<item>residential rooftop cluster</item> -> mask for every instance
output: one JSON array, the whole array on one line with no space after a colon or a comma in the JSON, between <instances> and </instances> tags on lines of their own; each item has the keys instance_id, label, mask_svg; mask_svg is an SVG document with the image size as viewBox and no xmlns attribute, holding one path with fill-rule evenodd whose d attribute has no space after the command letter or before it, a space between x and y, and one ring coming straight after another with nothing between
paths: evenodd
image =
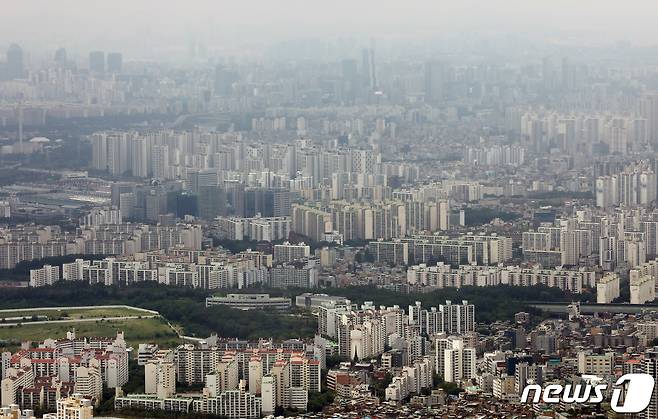
<instances>
[{"instance_id":1,"label":"residential rooftop cluster","mask_svg":"<svg viewBox=\"0 0 658 419\"><path fill-rule=\"evenodd\" d=\"M617 412L611 395L620 376L640 373L658 377L658 69L653 2L515 2L337 1L161 2L134 0L127 8L81 1L69 8L58 2L6 2L0 21L0 403L0 418L27 419L36 416L83 419L99 416L158 417L507 418L613 418ZM523 391L590 389L596 383L607 387L601 404L581 396L554 404ZM648 407L639 418L658 419L658 380Z\"/></svg>"}]
</instances>

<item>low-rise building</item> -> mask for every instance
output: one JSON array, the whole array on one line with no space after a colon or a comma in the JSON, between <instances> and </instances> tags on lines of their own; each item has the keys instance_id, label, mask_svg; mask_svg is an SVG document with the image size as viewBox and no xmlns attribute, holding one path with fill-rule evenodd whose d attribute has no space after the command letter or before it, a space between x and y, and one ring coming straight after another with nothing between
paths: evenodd
<instances>
[{"instance_id":1,"label":"low-rise building","mask_svg":"<svg viewBox=\"0 0 658 419\"><path fill-rule=\"evenodd\" d=\"M221 305L243 310L276 310L283 311L291 309L291 300L286 297L273 297L268 294L229 294L224 297L218 296L206 297L206 307L217 305Z\"/></svg>"}]
</instances>

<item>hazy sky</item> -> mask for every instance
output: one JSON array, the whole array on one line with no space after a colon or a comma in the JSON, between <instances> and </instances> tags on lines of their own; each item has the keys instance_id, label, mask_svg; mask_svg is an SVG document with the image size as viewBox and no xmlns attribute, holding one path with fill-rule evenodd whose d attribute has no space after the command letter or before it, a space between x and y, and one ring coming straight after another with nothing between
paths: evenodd
<instances>
[{"instance_id":1,"label":"hazy sky","mask_svg":"<svg viewBox=\"0 0 658 419\"><path fill-rule=\"evenodd\" d=\"M347 37L385 39L398 37L413 38L452 36L483 36L505 33L555 39L559 35L575 43L596 43L625 39L637 44L658 44L658 0L458 0L454 1L434 0L235 0L4 0L0 20L0 39L2 43L19 42L28 48L46 51L61 46L80 51L93 48L129 51L128 56L189 44L193 39L210 46L229 48L250 42L263 44L274 41L293 38L330 38Z\"/></svg>"}]
</instances>

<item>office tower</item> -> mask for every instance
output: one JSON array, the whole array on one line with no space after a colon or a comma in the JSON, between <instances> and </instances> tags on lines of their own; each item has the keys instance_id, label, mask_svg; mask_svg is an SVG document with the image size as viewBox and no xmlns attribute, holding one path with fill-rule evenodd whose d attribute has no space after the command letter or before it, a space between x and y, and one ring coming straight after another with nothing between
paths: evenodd
<instances>
[{"instance_id":1,"label":"office tower","mask_svg":"<svg viewBox=\"0 0 658 419\"><path fill-rule=\"evenodd\" d=\"M226 215L227 210L226 203L226 194L224 190L216 186L202 186L199 188L198 201L198 211L199 217L207 220L211 220L218 216Z\"/></svg>"},{"instance_id":2,"label":"office tower","mask_svg":"<svg viewBox=\"0 0 658 419\"><path fill-rule=\"evenodd\" d=\"M120 73L122 70L122 54L114 52L115 53L108 53L107 58L107 71L111 73Z\"/></svg>"},{"instance_id":3,"label":"office tower","mask_svg":"<svg viewBox=\"0 0 658 419\"><path fill-rule=\"evenodd\" d=\"M561 79L562 85L563 90L568 91L573 90L575 86L576 82L576 73L575 75L576 68L568 57L562 57L561 69L562 75Z\"/></svg>"},{"instance_id":4,"label":"office tower","mask_svg":"<svg viewBox=\"0 0 658 419\"><path fill-rule=\"evenodd\" d=\"M10 79L22 78L24 75L24 61L23 52L20 46L16 44L11 44L7 52L7 71L6 69L7 78Z\"/></svg>"},{"instance_id":5,"label":"office tower","mask_svg":"<svg viewBox=\"0 0 658 419\"><path fill-rule=\"evenodd\" d=\"M266 200L266 190L260 189L252 189L244 191L244 213L246 217L253 217L259 214L267 217L272 216L273 210L272 208L273 202Z\"/></svg>"},{"instance_id":6,"label":"office tower","mask_svg":"<svg viewBox=\"0 0 658 419\"><path fill-rule=\"evenodd\" d=\"M230 214L242 217L246 216L245 213L245 193L243 185L236 184L234 185L227 185L226 193L227 197L227 203L229 207Z\"/></svg>"},{"instance_id":7,"label":"office tower","mask_svg":"<svg viewBox=\"0 0 658 419\"><path fill-rule=\"evenodd\" d=\"M232 94L233 88L233 84L239 80L239 76L237 72L232 70L229 70L222 66L217 66L215 70L215 94L222 96L228 96Z\"/></svg>"},{"instance_id":8,"label":"office tower","mask_svg":"<svg viewBox=\"0 0 658 419\"><path fill-rule=\"evenodd\" d=\"M640 148L640 146L648 145L649 141L649 127L647 118L633 118L631 122L630 135L635 148ZM655 167L654 170L655 173Z\"/></svg>"},{"instance_id":9,"label":"office tower","mask_svg":"<svg viewBox=\"0 0 658 419\"><path fill-rule=\"evenodd\" d=\"M244 213L246 217L253 217L259 214L263 217L272 217L289 216L291 209L291 192L284 189L251 189L244 191Z\"/></svg>"},{"instance_id":10,"label":"office tower","mask_svg":"<svg viewBox=\"0 0 658 419\"><path fill-rule=\"evenodd\" d=\"M277 217L285 216L289 216L291 212L292 197L290 191L285 190L281 189L275 189L267 192L272 196L273 205L272 216Z\"/></svg>"},{"instance_id":11,"label":"office tower","mask_svg":"<svg viewBox=\"0 0 658 419\"><path fill-rule=\"evenodd\" d=\"M92 51L89 55L89 71L96 73L105 73L105 53L101 51Z\"/></svg>"},{"instance_id":12,"label":"office tower","mask_svg":"<svg viewBox=\"0 0 658 419\"><path fill-rule=\"evenodd\" d=\"M544 57L542 61L542 75L544 87L548 92L556 88L558 80L557 73L552 57Z\"/></svg>"},{"instance_id":13,"label":"office tower","mask_svg":"<svg viewBox=\"0 0 658 419\"><path fill-rule=\"evenodd\" d=\"M168 212L167 203L167 195L162 191L151 190L144 198L145 216L147 220L152 221L159 221L159 216Z\"/></svg>"},{"instance_id":14,"label":"office tower","mask_svg":"<svg viewBox=\"0 0 658 419\"><path fill-rule=\"evenodd\" d=\"M577 122L575 118L563 118L558 120L557 133L558 141L563 151L572 152L576 151L577 131Z\"/></svg>"},{"instance_id":15,"label":"office tower","mask_svg":"<svg viewBox=\"0 0 658 419\"><path fill-rule=\"evenodd\" d=\"M121 201L121 195L123 194L130 193L134 192L134 185L129 183L113 183L111 186L111 205L115 207L120 207Z\"/></svg>"},{"instance_id":16,"label":"office tower","mask_svg":"<svg viewBox=\"0 0 658 419\"><path fill-rule=\"evenodd\" d=\"M343 79L348 80L352 80L356 78L358 74L357 73L357 64L356 60L352 59L346 59L341 62L341 67L342 75Z\"/></svg>"},{"instance_id":17,"label":"office tower","mask_svg":"<svg viewBox=\"0 0 658 419\"><path fill-rule=\"evenodd\" d=\"M648 131L648 139L651 144L658 144L658 92L650 92L645 95L641 102L641 115L647 119Z\"/></svg>"},{"instance_id":18,"label":"office tower","mask_svg":"<svg viewBox=\"0 0 658 419\"><path fill-rule=\"evenodd\" d=\"M126 219L131 219L134 217L135 213L134 209L135 205L135 193L133 192L120 193L118 201L119 203L118 205L121 211L122 215Z\"/></svg>"},{"instance_id":19,"label":"office tower","mask_svg":"<svg viewBox=\"0 0 658 419\"><path fill-rule=\"evenodd\" d=\"M195 194L199 194L200 188L207 187L217 187L219 183L218 173L216 169L204 169L202 170L195 170L188 172L187 189L190 193Z\"/></svg>"},{"instance_id":20,"label":"office tower","mask_svg":"<svg viewBox=\"0 0 658 419\"><path fill-rule=\"evenodd\" d=\"M358 78L357 61L352 59L347 59L342 61L341 66L341 73L343 81L342 87L342 91L343 99L348 103L352 103L355 99L358 89Z\"/></svg>"},{"instance_id":21,"label":"office tower","mask_svg":"<svg viewBox=\"0 0 658 419\"><path fill-rule=\"evenodd\" d=\"M65 66L67 63L68 58L67 57L67 52L65 48L58 48L55 53L54 58L55 63L59 66Z\"/></svg>"},{"instance_id":22,"label":"office tower","mask_svg":"<svg viewBox=\"0 0 658 419\"><path fill-rule=\"evenodd\" d=\"M376 71L375 54L374 43L368 51L369 61L369 67L370 75L369 73L370 89L374 89L378 87L378 83L376 75Z\"/></svg>"},{"instance_id":23,"label":"office tower","mask_svg":"<svg viewBox=\"0 0 658 419\"><path fill-rule=\"evenodd\" d=\"M424 66L424 87L425 99L427 102L434 103L440 102L444 97L444 79L445 67L443 63L435 62L426 62Z\"/></svg>"},{"instance_id":24,"label":"office tower","mask_svg":"<svg viewBox=\"0 0 658 419\"><path fill-rule=\"evenodd\" d=\"M362 50L362 73L363 85L367 88L371 90L375 89L377 86L376 74L375 61L375 57L374 44L370 48L366 48Z\"/></svg>"}]
</instances>

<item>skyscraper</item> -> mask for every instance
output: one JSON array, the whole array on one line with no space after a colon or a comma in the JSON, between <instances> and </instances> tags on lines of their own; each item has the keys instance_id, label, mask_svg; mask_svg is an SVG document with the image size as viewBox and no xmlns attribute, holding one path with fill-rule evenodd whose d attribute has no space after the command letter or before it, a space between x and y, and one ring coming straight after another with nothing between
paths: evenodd
<instances>
[{"instance_id":1,"label":"skyscraper","mask_svg":"<svg viewBox=\"0 0 658 419\"><path fill-rule=\"evenodd\" d=\"M7 79L13 79L20 78L24 76L24 65L23 52L20 46L16 44L11 44L7 52Z\"/></svg>"},{"instance_id":2,"label":"skyscraper","mask_svg":"<svg viewBox=\"0 0 658 419\"><path fill-rule=\"evenodd\" d=\"M342 90L343 98L346 102L351 103L354 101L358 87L358 80L357 61L352 59L342 60L341 66L342 68L342 75L343 81Z\"/></svg>"},{"instance_id":3,"label":"skyscraper","mask_svg":"<svg viewBox=\"0 0 658 419\"><path fill-rule=\"evenodd\" d=\"M222 96L227 96L232 94L233 84L239 80L239 74L235 71L227 69L222 66L217 66L215 70L215 94Z\"/></svg>"},{"instance_id":4,"label":"skyscraper","mask_svg":"<svg viewBox=\"0 0 658 419\"><path fill-rule=\"evenodd\" d=\"M445 67L442 63L436 62L426 62L424 66L424 92L426 101L434 103L442 100L444 96L444 79Z\"/></svg>"},{"instance_id":5,"label":"skyscraper","mask_svg":"<svg viewBox=\"0 0 658 419\"><path fill-rule=\"evenodd\" d=\"M92 51L89 55L89 71L96 73L103 73L105 70L105 53L101 51Z\"/></svg>"},{"instance_id":6,"label":"skyscraper","mask_svg":"<svg viewBox=\"0 0 658 419\"><path fill-rule=\"evenodd\" d=\"M200 217L207 220L211 220L218 216L226 215L226 194L224 190L216 186L203 186L199 188L198 203L198 212Z\"/></svg>"},{"instance_id":7,"label":"skyscraper","mask_svg":"<svg viewBox=\"0 0 658 419\"><path fill-rule=\"evenodd\" d=\"M378 85L375 60L375 51L374 46L373 44L369 50L370 74L369 80L370 78L370 86L373 90L374 89L378 87Z\"/></svg>"},{"instance_id":8,"label":"skyscraper","mask_svg":"<svg viewBox=\"0 0 658 419\"><path fill-rule=\"evenodd\" d=\"M650 92L645 94L641 101L641 114L647 119L649 140L653 145L658 144L658 92Z\"/></svg>"},{"instance_id":9,"label":"skyscraper","mask_svg":"<svg viewBox=\"0 0 658 419\"><path fill-rule=\"evenodd\" d=\"M114 52L115 53L108 53L107 58L107 71L111 73L120 73L122 70L122 54Z\"/></svg>"},{"instance_id":10,"label":"skyscraper","mask_svg":"<svg viewBox=\"0 0 658 419\"><path fill-rule=\"evenodd\" d=\"M65 66L67 62L67 52L65 48L58 48L55 53L54 58L55 63L59 66Z\"/></svg>"},{"instance_id":11,"label":"skyscraper","mask_svg":"<svg viewBox=\"0 0 658 419\"><path fill-rule=\"evenodd\" d=\"M554 64L552 57L543 57L542 66L542 75L544 87L546 91L550 91L554 90L557 84L557 71Z\"/></svg>"},{"instance_id":12,"label":"skyscraper","mask_svg":"<svg viewBox=\"0 0 658 419\"><path fill-rule=\"evenodd\" d=\"M362 49L362 73L363 83L366 88L370 88L372 86L371 73L371 66L370 53L369 49Z\"/></svg>"}]
</instances>

